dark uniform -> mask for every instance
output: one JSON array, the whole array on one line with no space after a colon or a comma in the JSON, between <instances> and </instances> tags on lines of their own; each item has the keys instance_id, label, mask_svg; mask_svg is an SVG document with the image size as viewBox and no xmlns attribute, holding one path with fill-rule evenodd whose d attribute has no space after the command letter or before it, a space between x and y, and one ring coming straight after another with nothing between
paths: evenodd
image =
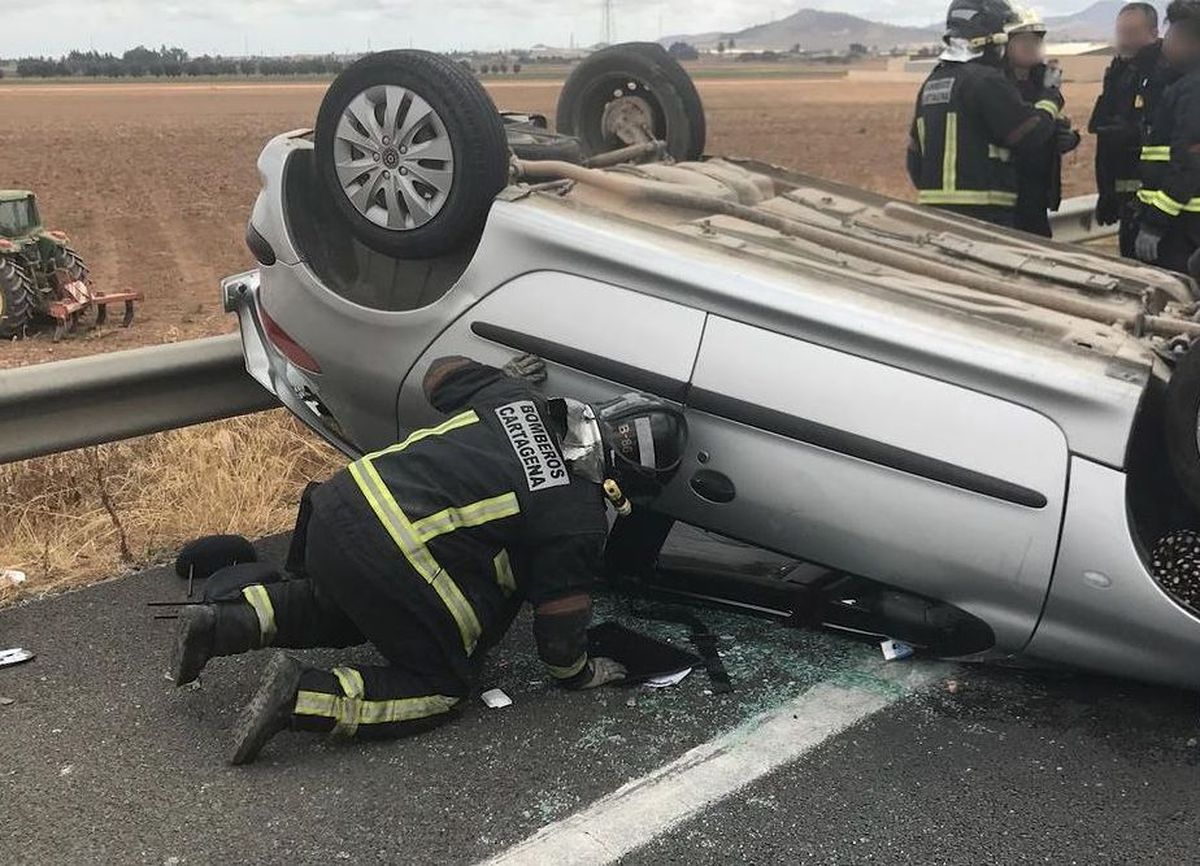
<instances>
[{"instance_id":1,"label":"dark uniform","mask_svg":"<svg viewBox=\"0 0 1200 866\"><path fill-rule=\"evenodd\" d=\"M1105 225L1120 220L1120 251L1123 256L1132 258L1137 230L1136 211L1136 193L1140 186L1139 160L1146 124L1166 85L1167 69L1160 40L1144 48L1132 58L1115 57L1105 73L1103 87L1089 121L1088 130L1097 136L1095 174L1099 200L1096 214Z\"/></svg>"},{"instance_id":2,"label":"dark uniform","mask_svg":"<svg viewBox=\"0 0 1200 866\"><path fill-rule=\"evenodd\" d=\"M1151 229L1162 235L1155 264L1185 274L1189 272L1189 264L1200 247L1200 66L1178 76L1162 93L1161 101L1155 108L1141 153L1140 168L1142 187L1136 195L1141 203L1138 217L1140 227Z\"/></svg>"},{"instance_id":3,"label":"dark uniform","mask_svg":"<svg viewBox=\"0 0 1200 866\"><path fill-rule=\"evenodd\" d=\"M1038 152L1027 152L1017 160L1018 194L1014 226L1023 231L1047 237L1053 236L1048 213L1058 209L1062 195L1062 154L1055 138L1050 138ZM1065 101L1060 88L1056 86L1045 86L1047 67L1043 64L1033 70L1028 78L1016 81L1019 92L1026 103L1036 109L1045 112L1057 122L1061 117Z\"/></svg>"},{"instance_id":4,"label":"dark uniform","mask_svg":"<svg viewBox=\"0 0 1200 866\"><path fill-rule=\"evenodd\" d=\"M1056 120L1050 113L1027 104L1013 81L996 64L981 59L964 62L941 61L920 90L910 134L907 165L911 180L917 188L919 202L1009 227L1014 226L1018 194L1016 158L1029 155L1035 158L1051 145L1056 129Z\"/></svg>"},{"instance_id":5,"label":"dark uniform","mask_svg":"<svg viewBox=\"0 0 1200 866\"><path fill-rule=\"evenodd\" d=\"M607 529L601 486L571 474L547 425L546 400L531 385L474 362L465 362L429 394L433 406L454 416L438 427L414 433L403 442L357 461L314 490L304 532L303 579L247 587L242 594L257 612L263 644L279 647L347 646L370 641L390 664L303 671L292 728L389 737L441 723L472 689L485 651L503 637L523 601L539 605L589 590L599 571ZM569 685L588 668L585 626L576 620L567 634L556 634L535 618L539 652L553 677Z\"/></svg>"}]
</instances>

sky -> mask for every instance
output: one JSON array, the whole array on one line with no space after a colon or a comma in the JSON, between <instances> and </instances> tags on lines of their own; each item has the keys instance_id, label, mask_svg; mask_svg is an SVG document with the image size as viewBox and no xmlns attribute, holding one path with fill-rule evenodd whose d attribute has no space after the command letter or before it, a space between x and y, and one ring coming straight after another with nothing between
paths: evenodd
<instances>
[{"instance_id":1,"label":"sky","mask_svg":"<svg viewBox=\"0 0 1200 866\"><path fill-rule=\"evenodd\" d=\"M119 53L137 44L179 46L194 54L225 54L353 53L392 47L415 47L442 51L460 49L489 50L537 45L588 45L602 40L602 0L191 0L40 0L34 2L7 4L0 22L0 57L39 55L59 56L74 47ZM947 0L811 0L787 3L772 0L614 0L615 41L654 40L663 35L737 30L787 15L803 7L843 11L891 23L924 24L943 18ZM1033 4L1046 14L1070 13L1085 7L1091 0L1045 0Z\"/></svg>"}]
</instances>

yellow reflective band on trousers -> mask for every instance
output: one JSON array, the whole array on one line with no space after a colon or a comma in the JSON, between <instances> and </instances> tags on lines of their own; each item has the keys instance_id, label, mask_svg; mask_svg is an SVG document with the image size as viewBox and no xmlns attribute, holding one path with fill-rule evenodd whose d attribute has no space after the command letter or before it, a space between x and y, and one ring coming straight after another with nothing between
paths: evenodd
<instances>
[{"instance_id":1,"label":"yellow reflective band on trousers","mask_svg":"<svg viewBox=\"0 0 1200 866\"><path fill-rule=\"evenodd\" d=\"M1141 161L1152 162L1169 162L1171 158L1171 148L1169 145L1159 146L1151 146L1147 145L1142 147L1141 156Z\"/></svg>"},{"instance_id":2,"label":"yellow reflective band on trousers","mask_svg":"<svg viewBox=\"0 0 1200 866\"><path fill-rule=\"evenodd\" d=\"M924 155L926 148L926 132L925 117L918 117L916 120L916 127L917 131L919 148L922 155Z\"/></svg>"},{"instance_id":3,"label":"yellow reflective band on trousers","mask_svg":"<svg viewBox=\"0 0 1200 866\"><path fill-rule=\"evenodd\" d=\"M1115 181L1114 189L1116 193L1134 193L1138 191L1142 188L1143 184L1140 179L1119 179Z\"/></svg>"},{"instance_id":4,"label":"yellow reflective band on trousers","mask_svg":"<svg viewBox=\"0 0 1200 866\"><path fill-rule=\"evenodd\" d=\"M512 570L510 558L507 550L503 549L495 556L493 563L497 582L505 596L511 596L516 590L515 578Z\"/></svg>"},{"instance_id":5,"label":"yellow reflective band on trousers","mask_svg":"<svg viewBox=\"0 0 1200 866\"><path fill-rule=\"evenodd\" d=\"M918 203L929 205L965 205L1015 207L1017 200L1017 194L999 191L941 190L921 190L918 194Z\"/></svg>"},{"instance_id":6,"label":"yellow reflective band on trousers","mask_svg":"<svg viewBox=\"0 0 1200 866\"><path fill-rule=\"evenodd\" d=\"M261 585L253 585L242 588L242 594L245 599L254 609L260 625L261 646L269 646L275 636L277 629L273 605L265 587Z\"/></svg>"},{"instance_id":7,"label":"yellow reflective band on trousers","mask_svg":"<svg viewBox=\"0 0 1200 866\"><path fill-rule=\"evenodd\" d=\"M1058 104L1052 100L1040 100L1035 103L1033 108L1046 112L1056 119L1060 116L1060 110Z\"/></svg>"},{"instance_id":8,"label":"yellow reflective band on trousers","mask_svg":"<svg viewBox=\"0 0 1200 866\"><path fill-rule=\"evenodd\" d=\"M1182 212L1200 213L1200 197L1196 197L1182 203L1175 200L1160 190L1151 190L1141 189L1137 194L1139 200L1145 204L1155 207L1173 217L1178 217Z\"/></svg>"},{"instance_id":9,"label":"yellow reflective band on trousers","mask_svg":"<svg viewBox=\"0 0 1200 866\"><path fill-rule=\"evenodd\" d=\"M417 531L396 502L371 463L372 458L368 457L350 465L349 471L380 521L410 565L437 593L458 626L465 652L469 656L474 650L482 631L479 621L471 605L451 577L440 565L420 538Z\"/></svg>"},{"instance_id":10,"label":"yellow reflective band on trousers","mask_svg":"<svg viewBox=\"0 0 1200 866\"><path fill-rule=\"evenodd\" d=\"M321 692L299 691L293 713L297 715L314 716L333 719L335 723L333 733L352 737L361 725L384 724L417 720L448 712L459 702L459 698L442 695L434 695L374 701L365 699L361 674L353 668L339 667L333 671L345 693L344 697Z\"/></svg>"},{"instance_id":11,"label":"yellow reflective band on trousers","mask_svg":"<svg viewBox=\"0 0 1200 866\"><path fill-rule=\"evenodd\" d=\"M551 676L557 679L568 679L579 673L584 667L589 659L586 651L576 662L569 666L563 667L552 665L546 665Z\"/></svg>"},{"instance_id":12,"label":"yellow reflective band on trousers","mask_svg":"<svg viewBox=\"0 0 1200 866\"><path fill-rule=\"evenodd\" d=\"M436 537L450 533L462 528L474 527L519 514L520 508L516 495L512 492L461 507L449 508L416 521L413 525L422 543L426 543Z\"/></svg>"},{"instance_id":13,"label":"yellow reflective band on trousers","mask_svg":"<svg viewBox=\"0 0 1200 866\"><path fill-rule=\"evenodd\" d=\"M942 176L943 190L955 190L957 185L957 154L958 146L957 142L958 114L950 111L945 118L945 139L943 155L943 171Z\"/></svg>"},{"instance_id":14,"label":"yellow reflective band on trousers","mask_svg":"<svg viewBox=\"0 0 1200 866\"><path fill-rule=\"evenodd\" d=\"M399 452L424 439L434 436L443 435L448 432L478 423L480 419L473 410L462 413L435 427L415 431L402 441L383 450L366 455L366 459L373 459L380 456Z\"/></svg>"}]
</instances>

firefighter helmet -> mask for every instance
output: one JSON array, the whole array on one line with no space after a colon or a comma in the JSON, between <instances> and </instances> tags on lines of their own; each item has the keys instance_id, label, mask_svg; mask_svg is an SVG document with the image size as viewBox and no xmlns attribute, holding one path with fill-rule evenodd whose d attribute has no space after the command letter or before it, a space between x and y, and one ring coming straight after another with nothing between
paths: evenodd
<instances>
[{"instance_id":1,"label":"firefighter helmet","mask_svg":"<svg viewBox=\"0 0 1200 866\"><path fill-rule=\"evenodd\" d=\"M609 401L595 404L593 408L598 421L603 444L606 474L619 485L624 495L634 502L647 502L656 497L677 471L682 461L687 440L687 423L680 410L651 395L636 393L629 393Z\"/></svg>"},{"instance_id":2,"label":"firefighter helmet","mask_svg":"<svg viewBox=\"0 0 1200 866\"><path fill-rule=\"evenodd\" d=\"M1043 35L1047 34L1047 26L1038 12L1028 7L1016 8L1017 22L1007 26L1007 36L1011 36L1020 33L1031 33Z\"/></svg>"},{"instance_id":3,"label":"firefighter helmet","mask_svg":"<svg viewBox=\"0 0 1200 866\"><path fill-rule=\"evenodd\" d=\"M964 40L970 48L981 49L989 45L1004 45L1007 41L1009 28L1020 23L1020 17L1009 0L952 0L947 13L946 31L944 38L947 43L954 39Z\"/></svg>"}]
</instances>

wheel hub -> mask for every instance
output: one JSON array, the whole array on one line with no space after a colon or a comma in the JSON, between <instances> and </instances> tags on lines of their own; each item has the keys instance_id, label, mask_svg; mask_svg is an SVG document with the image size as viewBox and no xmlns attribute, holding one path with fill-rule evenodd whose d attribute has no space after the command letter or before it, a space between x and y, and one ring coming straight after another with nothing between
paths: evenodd
<instances>
[{"instance_id":1,"label":"wheel hub","mask_svg":"<svg viewBox=\"0 0 1200 866\"><path fill-rule=\"evenodd\" d=\"M442 118L420 95L400 85L377 85L364 90L347 103L335 133L333 147L335 168L344 194L363 217L386 229L405 231L420 227L435 217L446 203L454 180L453 146Z\"/></svg>"},{"instance_id":2,"label":"wheel hub","mask_svg":"<svg viewBox=\"0 0 1200 866\"><path fill-rule=\"evenodd\" d=\"M654 112L648 101L641 96L623 95L606 104L601 123L602 132L606 137L616 139L627 145L650 142L654 140Z\"/></svg>"}]
</instances>

